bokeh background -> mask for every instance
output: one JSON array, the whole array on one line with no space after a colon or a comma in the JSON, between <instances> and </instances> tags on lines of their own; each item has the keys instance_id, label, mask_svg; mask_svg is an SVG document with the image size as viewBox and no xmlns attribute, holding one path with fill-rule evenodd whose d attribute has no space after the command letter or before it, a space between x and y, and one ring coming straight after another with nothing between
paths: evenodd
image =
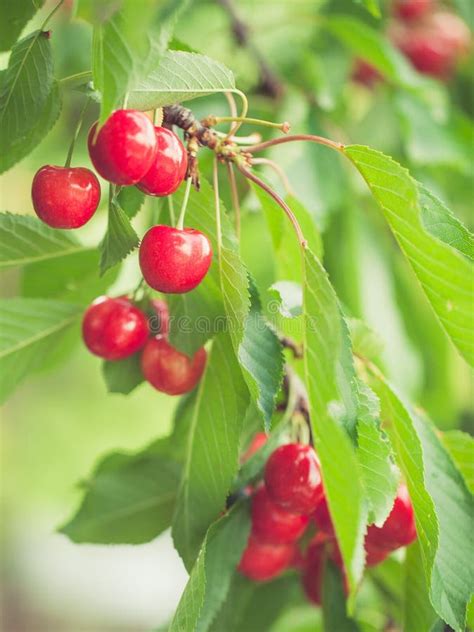
<instances>
[{"instance_id":1,"label":"bokeh background","mask_svg":"<svg viewBox=\"0 0 474 632\"><path fill-rule=\"evenodd\" d=\"M144 383L128 397L107 394L100 372L100 361L84 351L77 328L68 335L62 350L38 374L19 387L2 412L1 441L1 560L3 597L2 628L7 632L63 632L144 631L165 623L173 613L187 577L167 533L150 544L138 547L73 545L55 530L71 515L81 498L81 485L104 453L114 450L134 451L169 431L176 400L160 395ZM249 95L252 115L278 121L289 120L295 133L319 133L341 141L368 144L397 158L449 205L453 212L472 228L472 78L466 57L447 82L430 81L419 91L392 81L377 81L369 86L354 80L355 51L325 30L324 19L334 13L353 17L376 31L388 46L389 2L382 3L384 17L378 21L350 0L323 2L308 0L239 0L235 5L244 24L244 43L240 45L224 2L208 1L193 2L178 24L174 46L186 45L224 63L235 72L238 87ZM292 188L311 211L324 236L326 266L348 312L366 320L384 341L383 360L389 375L401 392L425 408L440 428L472 430L472 383L468 372L442 332L362 183L324 148L295 145L276 148L271 155L286 169ZM35 171L45 163L63 164L84 97L68 91L59 123L41 145L27 158L0 178L1 210L31 215L30 185ZM75 18L73 4L67 1L51 27L58 79L90 68L91 28ZM260 288L268 288L273 279L265 227L256 202L239 180L244 209L242 253ZM133 255L120 270L109 291L113 293L129 290L137 283L137 265ZM228 113L224 96L196 100L189 104L197 116ZM106 216L104 204L92 222L77 233L85 242L97 245L105 229ZM309 629L306 609L278 622L275 632ZM2 291L6 297L19 294L24 279L17 270L1 275ZM83 135L97 114L91 106L72 162L89 166ZM25 31L30 33L54 4L49 2ZM204 149L201 166L204 177L210 174L210 158ZM134 220L138 231L143 230L147 213ZM266 83L259 54L272 74ZM281 188L272 171L264 171L266 177ZM366 614L377 630L377 612ZM1 69L9 62L7 54L0 55ZM443 6L456 13L459 8L448 3ZM224 199L229 192L222 181ZM255 131L244 127L242 133Z\"/></svg>"}]
</instances>

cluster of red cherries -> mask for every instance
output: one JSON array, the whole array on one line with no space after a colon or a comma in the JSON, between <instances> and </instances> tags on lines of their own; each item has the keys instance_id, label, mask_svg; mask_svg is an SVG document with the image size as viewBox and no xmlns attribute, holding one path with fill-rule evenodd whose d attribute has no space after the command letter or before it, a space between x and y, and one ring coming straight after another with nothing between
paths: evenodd
<instances>
[{"instance_id":1,"label":"cluster of red cherries","mask_svg":"<svg viewBox=\"0 0 474 632\"><path fill-rule=\"evenodd\" d=\"M392 4L392 11L394 18L389 27L388 32L390 39L395 45L411 62L418 71L445 81L451 76L459 60L469 52L471 38L469 29L463 20L451 11L439 7L437 0L394 0ZM382 78L376 69L365 61L358 60L354 72L354 78L358 81L367 85L371 85Z\"/></svg>"},{"instance_id":2,"label":"cluster of red cherries","mask_svg":"<svg viewBox=\"0 0 474 632\"><path fill-rule=\"evenodd\" d=\"M88 349L94 354L106 360L117 361L141 352L141 365L144 378L159 390L175 396L192 390L201 376L205 366L206 352L202 348L191 358L177 350L168 341L169 318L166 303L156 300L150 302L150 314L146 313L126 297L111 298L99 297L86 311L83 321L83 339ZM136 186L147 194L153 196L168 196L176 191L186 176L187 164L187 153L180 139L168 128L155 126L143 112L123 109L115 111L99 130L96 122L89 131L88 146L91 160L98 173L108 181L118 186ZM141 241L139 252L139 263L144 279L151 288L163 293L185 293L193 289L202 281L210 266L213 254L211 245L206 235L191 228L177 228L166 225L156 225L149 229ZM65 167L46 165L36 173L32 186L32 198L35 211L40 219L53 228L72 229L82 226L91 219L100 202L100 184L95 174L89 169L82 167ZM150 318L161 323L158 329L149 326Z\"/></svg>"},{"instance_id":3,"label":"cluster of red cherries","mask_svg":"<svg viewBox=\"0 0 474 632\"><path fill-rule=\"evenodd\" d=\"M294 567L301 573L303 588L309 600L317 605L321 605L322 585L326 563L330 559L341 571L346 592L347 584L343 561L337 542L324 491L318 457L310 445L299 443L290 443L278 447L270 456L265 466L264 482L251 492L251 533L237 570L250 579L258 582L272 580L289 568ZM391 513L381 528L372 524L368 529L365 540L366 566L373 566L381 562L394 550L408 545L416 539L416 532L413 508L405 485L400 485ZM267 439L265 433L257 433L242 459L247 459L263 446Z\"/></svg>"}]
</instances>

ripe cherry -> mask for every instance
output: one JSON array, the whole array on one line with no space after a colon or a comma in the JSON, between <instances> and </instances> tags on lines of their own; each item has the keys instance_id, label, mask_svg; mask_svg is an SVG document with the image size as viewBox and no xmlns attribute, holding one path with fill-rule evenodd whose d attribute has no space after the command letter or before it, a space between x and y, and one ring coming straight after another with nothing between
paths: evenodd
<instances>
[{"instance_id":1,"label":"ripe cherry","mask_svg":"<svg viewBox=\"0 0 474 632\"><path fill-rule=\"evenodd\" d=\"M156 196L166 196L175 192L178 188L186 175L187 163L187 156L186 151L181 141L172 131L162 127L155 127L156 140L157 144L157 151L151 167L137 185L143 191L149 195Z\"/></svg>"},{"instance_id":2,"label":"ripe cherry","mask_svg":"<svg viewBox=\"0 0 474 632\"><path fill-rule=\"evenodd\" d=\"M302 579L305 592L309 600L317 605L321 605L322 587L325 565L328 558L341 570L345 593L348 594L348 582L342 558L339 547L335 538L329 537L322 533L318 533L311 541L308 547L304 561Z\"/></svg>"},{"instance_id":3,"label":"ripe cherry","mask_svg":"<svg viewBox=\"0 0 474 632\"><path fill-rule=\"evenodd\" d=\"M252 499L252 532L259 540L277 544L291 543L298 539L304 532L309 522L309 517L301 514L293 514L284 510L273 502L269 497L265 487L261 486L256 492Z\"/></svg>"},{"instance_id":4,"label":"ripe cherry","mask_svg":"<svg viewBox=\"0 0 474 632\"><path fill-rule=\"evenodd\" d=\"M267 581L275 578L281 574L285 569L289 567L294 559L295 551L295 546L292 544L283 544L277 545L263 542L251 535L238 566L238 570L245 576L254 581Z\"/></svg>"},{"instance_id":5,"label":"ripe cherry","mask_svg":"<svg viewBox=\"0 0 474 632\"><path fill-rule=\"evenodd\" d=\"M380 549L391 551L403 546L407 546L416 539L416 530L413 507L407 489L405 485L401 485L399 489L391 512L381 528L371 525L368 529L366 537L366 545Z\"/></svg>"},{"instance_id":6,"label":"ripe cherry","mask_svg":"<svg viewBox=\"0 0 474 632\"><path fill-rule=\"evenodd\" d=\"M365 543L366 559L366 566L371 567L377 565L385 560L391 551L386 549L382 549L377 547L373 545L366 539Z\"/></svg>"},{"instance_id":7,"label":"ripe cherry","mask_svg":"<svg viewBox=\"0 0 474 632\"><path fill-rule=\"evenodd\" d=\"M154 388L170 395L180 395L190 391L196 386L204 371L207 355L204 348L199 349L192 358L177 350L164 338L149 338L142 353L141 362L142 371L145 378Z\"/></svg>"},{"instance_id":8,"label":"ripe cherry","mask_svg":"<svg viewBox=\"0 0 474 632\"><path fill-rule=\"evenodd\" d=\"M426 14L432 7L434 3L433 0L394 0L392 7L393 13L402 20L409 21L417 19Z\"/></svg>"},{"instance_id":9,"label":"ripe cherry","mask_svg":"<svg viewBox=\"0 0 474 632\"><path fill-rule=\"evenodd\" d=\"M259 432L254 435L251 442L246 451L242 454L241 459L242 464L247 461L254 454L267 442L268 438L267 433Z\"/></svg>"},{"instance_id":10,"label":"ripe cherry","mask_svg":"<svg viewBox=\"0 0 474 632\"><path fill-rule=\"evenodd\" d=\"M354 67L352 73L352 78L357 82L366 86L370 88L376 83L382 80L382 76L378 70L374 66L362 59L359 58L355 60Z\"/></svg>"},{"instance_id":11,"label":"ripe cherry","mask_svg":"<svg viewBox=\"0 0 474 632\"><path fill-rule=\"evenodd\" d=\"M322 496L319 501L312 515L313 518L319 531L330 536L334 536L334 529L326 497Z\"/></svg>"},{"instance_id":12,"label":"ripe cherry","mask_svg":"<svg viewBox=\"0 0 474 632\"><path fill-rule=\"evenodd\" d=\"M162 336L167 337L169 333L169 328L170 318L169 309L167 304L164 300L158 299L152 299L151 302L153 310L156 316L157 317L153 316L150 322L151 328L155 334L159 334Z\"/></svg>"},{"instance_id":13,"label":"ripe cherry","mask_svg":"<svg viewBox=\"0 0 474 632\"><path fill-rule=\"evenodd\" d=\"M193 289L202 281L210 266L212 259L212 249L208 238L200 231L188 228L182 230L164 225L157 225L148 230L141 243L139 251L139 261L142 273L149 286L156 290L167 293L184 293Z\"/></svg>"},{"instance_id":14,"label":"ripe cherry","mask_svg":"<svg viewBox=\"0 0 474 632\"><path fill-rule=\"evenodd\" d=\"M145 175L152 165L157 150L154 126L148 117L142 112L124 109L113 112L96 134L97 122L92 126L88 138L88 145L90 157L95 168L102 177L111 182L120 185L131 185L136 183Z\"/></svg>"},{"instance_id":15,"label":"ripe cherry","mask_svg":"<svg viewBox=\"0 0 474 632\"><path fill-rule=\"evenodd\" d=\"M86 311L83 318L82 327L83 340L88 349L94 354L107 360L119 360L127 357L137 352L144 346L149 334L147 319L143 312L131 304L127 298L111 298L103 296L95 300Z\"/></svg>"},{"instance_id":16,"label":"ripe cherry","mask_svg":"<svg viewBox=\"0 0 474 632\"><path fill-rule=\"evenodd\" d=\"M90 219L96 210L100 200L100 184L94 173L87 168L77 167L65 167L46 165L39 169L34 178L32 185L32 199L35 212L42 221L54 228L72 229L81 227Z\"/></svg>"},{"instance_id":17,"label":"ripe cherry","mask_svg":"<svg viewBox=\"0 0 474 632\"><path fill-rule=\"evenodd\" d=\"M319 462L314 449L308 445L294 443L281 446L274 451L267 462L265 470L265 481L268 493L272 500L283 508L290 512L308 514L312 513L324 493L322 485Z\"/></svg>"}]
</instances>

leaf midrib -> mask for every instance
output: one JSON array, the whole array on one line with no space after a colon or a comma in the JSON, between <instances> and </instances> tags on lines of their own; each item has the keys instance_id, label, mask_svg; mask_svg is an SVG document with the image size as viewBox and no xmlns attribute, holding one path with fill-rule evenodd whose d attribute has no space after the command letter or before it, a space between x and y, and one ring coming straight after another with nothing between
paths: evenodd
<instances>
[{"instance_id":1,"label":"leaf midrib","mask_svg":"<svg viewBox=\"0 0 474 632\"><path fill-rule=\"evenodd\" d=\"M36 343L73 323L79 316L79 312L55 325L46 329L42 330L35 335L25 339L13 346L8 348L3 351L0 351L0 360L26 347L31 346Z\"/></svg>"}]
</instances>

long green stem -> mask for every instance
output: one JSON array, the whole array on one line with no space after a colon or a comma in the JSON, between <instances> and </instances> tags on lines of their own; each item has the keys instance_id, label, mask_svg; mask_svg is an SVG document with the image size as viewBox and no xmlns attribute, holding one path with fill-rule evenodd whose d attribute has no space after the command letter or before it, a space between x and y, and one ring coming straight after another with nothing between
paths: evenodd
<instances>
[{"instance_id":1,"label":"long green stem","mask_svg":"<svg viewBox=\"0 0 474 632\"><path fill-rule=\"evenodd\" d=\"M288 178L286 174L280 165L272 160L265 158L252 158L252 165L264 165L268 166L274 170L280 178L284 187L286 191L289 195L294 196L294 193L291 186Z\"/></svg>"},{"instance_id":2,"label":"long green stem","mask_svg":"<svg viewBox=\"0 0 474 632\"><path fill-rule=\"evenodd\" d=\"M80 133L85 113L89 103L90 99L86 97L86 99L80 113L77 124L76 129L69 147L68 153L66 158L65 167L70 167L75 144Z\"/></svg>"},{"instance_id":3,"label":"long green stem","mask_svg":"<svg viewBox=\"0 0 474 632\"><path fill-rule=\"evenodd\" d=\"M236 90L231 91L239 95L242 101L242 107L241 118L245 118L247 116L249 104L248 105L248 100L245 94L241 91L236 89ZM242 123L237 121L236 123L229 131L227 137L229 138L236 134Z\"/></svg>"},{"instance_id":4,"label":"long green stem","mask_svg":"<svg viewBox=\"0 0 474 632\"><path fill-rule=\"evenodd\" d=\"M175 220L174 201L172 195L168 195L167 197L170 220L172 226L175 226Z\"/></svg>"},{"instance_id":5,"label":"long green stem","mask_svg":"<svg viewBox=\"0 0 474 632\"><path fill-rule=\"evenodd\" d=\"M182 204L179 217L176 225L176 229L183 230L184 226L184 220L188 202L190 194L192 182L192 178L190 176L186 182L186 186L185 190Z\"/></svg>"},{"instance_id":6,"label":"long green stem","mask_svg":"<svg viewBox=\"0 0 474 632\"><path fill-rule=\"evenodd\" d=\"M285 143L299 141L308 141L327 146L340 152L344 151L344 145L321 136L301 134L302 135L293 135L272 139L268 141L247 147L246 151L252 153L264 150L264 149Z\"/></svg>"},{"instance_id":7,"label":"long green stem","mask_svg":"<svg viewBox=\"0 0 474 632\"><path fill-rule=\"evenodd\" d=\"M243 123L261 126L271 128L278 129L286 133L289 131L290 126L288 122L278 123L256 118L239 116L213 116L207 118L214 125L221 123L230 122L237 122L243 124Z\"/></svg>"}]
</instances>

